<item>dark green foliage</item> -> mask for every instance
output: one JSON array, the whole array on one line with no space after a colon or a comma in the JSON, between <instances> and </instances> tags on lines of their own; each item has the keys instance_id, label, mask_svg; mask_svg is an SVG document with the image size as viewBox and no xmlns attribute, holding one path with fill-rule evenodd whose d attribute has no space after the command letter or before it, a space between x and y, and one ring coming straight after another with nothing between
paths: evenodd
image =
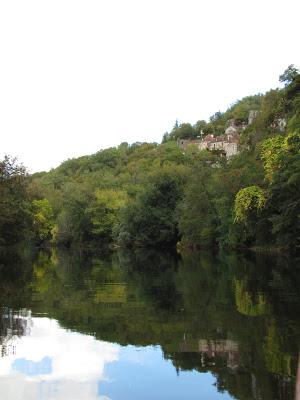
<instances>
[{"instance_id":1,"label":"dark green foliage","mask_svg":"<svg viewBox=\"0 0 300 400\"><path fill-rule=\"evenodd\" d=\"M198 130L189 123L182 123L179 126L177 120L170 134L166 133L163 138L163 142L166 142L170 140L185 139L196 139L198 132L199 134Z\"/></svg>"},{"instance_id":2,"label":"dark green foliage","mask_svg":"<svg viewBox=\"0 0 300 400\"><path fill-rule=\"evenodd\" d=\"M244 122L249 111L253 109L258 111L256 120L243 131L241 143L249 145L239 155L232 158L230 162L217 164L214 169L203 164L196 167L186 186L185 195L179 209L179 225L183 243L193 246L203 246L216 243L227 246L276 246L298 252L300 237L300 208L299 135L286 135L285 127L287 121L288 133L295 120L295 132L297 132L299 109L299 87L298 80L300 75L293 70L284 89L271 90L267 94L245 98L223 114L218 112L211 118L210 124L215 126L215 133L226 115ZM271 182L267 184L271 176ZM234 211L234 201L236 206Z\"/></svg>"},{"instance_id":3,"label":"dark green foliage","mask_svg":"<svg viewBox=\"0 0 300 400\"><path fill-rule=\"evenodd\" d=\"M289 117L288 126L288 131L296 133L300 133L300 76L299 71L297 72L294 67L292 73L289 77L289 80L287 81L284 93L286 102L286 110Z\"/></svg>"},{"instance_id":4,"label":"dark green foliage","mask_svg":"<svg viewBox=\"0 0 300 400\"><path fill-rule=\"evenodd\" d=\"M226 118L232 118L236 120L238 121L236 122L247 122L248 120L249 112L253 110L260 110L262 101L264 97L264 96L260 94L252 96L248 96L239 101L236 102L230 109L226 111Z\"/></svg>"},{"instance_id":5,"label":"dark green foliage","mask_svg":"<svg viewBox=\"0 0 300 400\"><path fill-rule=\"evenodd\" d=\"M291 247L293 251L297 251L300 247L300 134L289 134L282 143L282 147L278 151L279 155L273 164L273 169L269 185L269 199L270 219L272 223L272 230L276 237L278 245L285 247ZM271 161L265 159L265 166Z\"/></svg>"},{"instance_id":6,"label":"dark green foliage","mask_svg":"<svg viewBox=\"0 0 300 400\"><path fill-rule=\"evenodd\" d=\"M55 241L60 244L85 243L93 241L97 246L114 240L120 244L130 245L137 243L145 245L175 242L178 238L177 222L175 216L176 203L181 195L187 169L192 160L190 156L184 156L175 143L169 142L163 145L143 143L136 143L130 146L124 142L117 148L107 149L90 156L69 160L48 174L34 177L34 181L38 186L43 188L42 195L48 198L52 205L56 218Z\"/></svg>"},{"instance_id":7,"label":"dark green foliage","mask_svg":"<svg viewBox=\"0 0 300 400\"><path fill-rule=\"evenodd\" d=\"M234 216L234 199L239 190L250 185L261 185L264 176L261 161L256 159L255 155L248 151L245 151L235 157L221 169L218 169L214 177L214 200L218 218L217 229L217 241L223 246L231 246L235 247L240 245L249 244L249 240L252 236L251 230L249 225L250 233L246 227L241 228L235 221Z\"/></svg>"},{"instance_id":8,"label":"dark green foliage","mask_svg":"<svg viewBox=\"0 0 300 400\"><path fill-rule=\"evenodd\" d=\"M145 188L139 193L135 201L130 202L128 206L124 209L119 232L116 240L122 245L127 244L134 244L150 246L173 244L178 240L179 236L175 211L178 201L182 198L184 181L187 173L187 169L183 167L168 166L150 176Z\"/></svg>"},{"instance_id":9,"label":"dark green foliage","mask_svg":"<svg viewBox=\"0 0 300 400\"><path fill-rule=\"evenodd\" d=\"M216 224L217 218L215 206L215 202L213 198L212 177L214 170L211 165L215 161L212 155L204 153L202 157L199 159L191 172L190 177L186 186L184 198L179 204L177 210L177 214L180 232L182 236L182 242L188 245L195 246L207 246L216 243Z\"/></svg>"},{"instance_id":10,"label":"dark green foliage","mask_svg":"<svg viewBox=\"0 0 300 400\"><path fill-rule=\"evenodd\" d=\"M91 200L89 193L79 186L72 183L67 183L64 188L61 207L61 210L57 217L57 226L54 238L55 242L59 244L69 245L74 242L80 243L86 241L92 240L92 223L87 213L87 209Z\"/></svg>"},{"instance_id":11,"label":"dark green foliage","mask_svg":"<svg viewBox=\"0 0 300 400\"><path fill-rule=\"evenodd\" d=\"M26 177L27 173L25 168L17 163L16 159L6 156L0 163L0 244L11 244L16 242L25 234L29 227L31 222L30 215L30 208L31 204L28 183Z\"/></svg>"}]
</instances>

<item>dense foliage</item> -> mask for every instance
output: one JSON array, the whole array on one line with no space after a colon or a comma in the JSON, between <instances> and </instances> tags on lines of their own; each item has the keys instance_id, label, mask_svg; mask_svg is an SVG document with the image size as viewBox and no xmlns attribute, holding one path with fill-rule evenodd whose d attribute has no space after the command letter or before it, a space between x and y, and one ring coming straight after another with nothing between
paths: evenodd
<instances>
[{"instance_id":1,"label":"dense foliage","mask_svg":"<svg viewBox=\"0 0 300 400\"><path fill-rule=\"evenodd\" d=\"M18 165L17 161L10 157L6 156L0 163L0 244L11 244L17 242L26 232L30 224L30 193L26 176L26 170L22 165Z\"/></svg>"},{"instance_id":2,"label":"dense foliage","mask_svg":"<svg viewBox=\"0 0 300 400\"><path fill-rule=\"evenodd\" d=\"M17 236L25 230L25 224L37 244L51 241L59 245L88 244L99 246L110 243L120 246L170 246L179 242L185 246L201 247L214 245L235 247L240 246L274 247L296 251L300 245L300 75L295 66L290 66L279 78L285 86L262 94L246 97L232 105L226 112L216 112L208 122L201 120L194 125L177 121L171 132L165 133L162 144L150 143L121 144L117 147L103 150L91 155L65 161L57 168L47 173L38 173L28 177L23 167L18 167L8 157L2 162L0 236L2 241L8 240L9 235ZM216 136L222 133L233 119L240 133L239 153L227 159L217 152L201 151L192 146L183 151L177 145L177 139L195 139L210 133Z\"/></svg>"}]
</instances>

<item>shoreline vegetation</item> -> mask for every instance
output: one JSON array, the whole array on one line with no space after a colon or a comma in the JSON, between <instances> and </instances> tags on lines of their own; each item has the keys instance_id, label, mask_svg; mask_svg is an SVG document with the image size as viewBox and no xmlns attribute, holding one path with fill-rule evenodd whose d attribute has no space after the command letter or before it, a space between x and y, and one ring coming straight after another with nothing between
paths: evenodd
<instances>
[{"instance_id":1,"label":"shoreline vegetation","mask_svg":"<svg viewBox=\"0 0 300 400\"><path fill-rule=\"evenodd\" d=\"M14 158L6 156L0 163L0 246L15 244L24 239L39 247L57 246L68 247L76 246L97 248L148 247L187 249L212 248L247 249L258 252L269 252L299 254L300 248L300 72L291 64L279 78L285 87L270 90L266 93L246 97L233 104L227 111L215 113L208 122L200 120L195 124L176 122L172 130L164 134L162 143L122 143L117 147L101 150L92 155L67 160L49 172L41 172L29 175L24 167ZM231 147L230 158L223 149ZM234 129L234 142L230 135Z\"/></svg>"}]
</instances>

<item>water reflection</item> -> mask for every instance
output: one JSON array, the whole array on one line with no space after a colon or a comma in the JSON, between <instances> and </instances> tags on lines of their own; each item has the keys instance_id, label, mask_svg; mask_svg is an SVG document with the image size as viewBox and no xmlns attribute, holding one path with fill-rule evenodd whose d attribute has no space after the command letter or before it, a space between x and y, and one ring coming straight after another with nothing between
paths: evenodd
<instances>
[{"instance_id":1,"label":"water reflection","mask_svg":"<svg viewBox=\"0 0 300 400\"><path fill-rule=\"evenodd\" d=\"M213 377L209 374L205 374L199 379L197 375L186 375L181 377L180 382L171 363L166 363L162 356L161 348L153 347L137 348L133 346L122 347L119 345L97 340L92 336L78 333L62 328L56 320L46 318L32 317L28 313L26 326L30 325L32 329L22 331L24 336L17 336L10 338L14 351L0 358L0 384L1 396L7 400L18 399L43 399L60 400L64 399L81 400L85 399L92 400L139 398L149 399L156 398L185 398L192 385L194 391L189 398L197 398L197 394L201 391L215 399L219 398L213 387ZM163 376L163 380L158 387L153 388L153 380L159 382ZM26 317L21 320L26 321Z\"/></svg>"},{"instance_id":2,"label":"water reflection","mask_svg":"<svg viewBox=\"0 0 300 400\"><path fill-rule=\"evenodd\" d=\"M22 321L21 326L31 326L30 330L22 330L21 335L11 336L9 331L6 337L10 340L13 351L6 353L0 360L0 377L1 397L8 400L18 398L35 399L39 398L46 399L99 399L99 382L105 380L104 366L108 363L118 361L119 346L98 340L91 336L81 334L61 328L57 321L46 318L31 318L29 312L27 317L11 319L9 325L15 325L14 320ZM12 381L14 389L12 390Z\"/></svg>"},{"instance_id":3,"label":"water reflection","mask_svg":"<svg viewBox=\"0 0 300 400\"><path fill-rule=\"evenodd\" d=\"M0 393L7 399L18 397L10 395L11 382L18 382L19 397L29 399L90 399L109 398L115 399L136 398L195 398L277 399L294 399L297 372L300 330L299 315L299 266L296 262L273 258L233 255L191 254L179 257L173 254L140 251L131 253L119 252L107 257L97 257L80 253L40 253L23 268L21 261L12 270L4 265L0 285L0 302L2 309L0 340L2 355L0 362Z\"/></svg>"},{"instance_id":4,"label":"water reflection","mask_svg":"<svg viewBox=\"0 0 300 400\"><path fill-rule=\"evenodd\" d=\"M16 340L24 335L28 335L30 332L30 328L32 325L31 314L30 310L25 309L14 312L7 308L3 308L1 315L0 338L0 352L2 357L15 354L15 344Z\"/></svg>"}]
</instances>

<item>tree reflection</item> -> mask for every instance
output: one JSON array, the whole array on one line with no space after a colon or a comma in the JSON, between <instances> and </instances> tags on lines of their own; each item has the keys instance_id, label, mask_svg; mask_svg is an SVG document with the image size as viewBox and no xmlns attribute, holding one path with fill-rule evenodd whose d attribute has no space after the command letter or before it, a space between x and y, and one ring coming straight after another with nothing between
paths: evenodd
<instances>
[{"instance_id":1,"label":"tree reflection","mask_svg":"<svg viewBox=\"0 0 300 400\"><path fill-rule=\"evenodd\" d=\"M31 314L30 310L24 309L18 311L14 311L10 309L6 308L2 310L0 324L0 350L1 358L8 355L15 354L15 339L30 334L31 322Z\"/></svg>"}]
</instances>

